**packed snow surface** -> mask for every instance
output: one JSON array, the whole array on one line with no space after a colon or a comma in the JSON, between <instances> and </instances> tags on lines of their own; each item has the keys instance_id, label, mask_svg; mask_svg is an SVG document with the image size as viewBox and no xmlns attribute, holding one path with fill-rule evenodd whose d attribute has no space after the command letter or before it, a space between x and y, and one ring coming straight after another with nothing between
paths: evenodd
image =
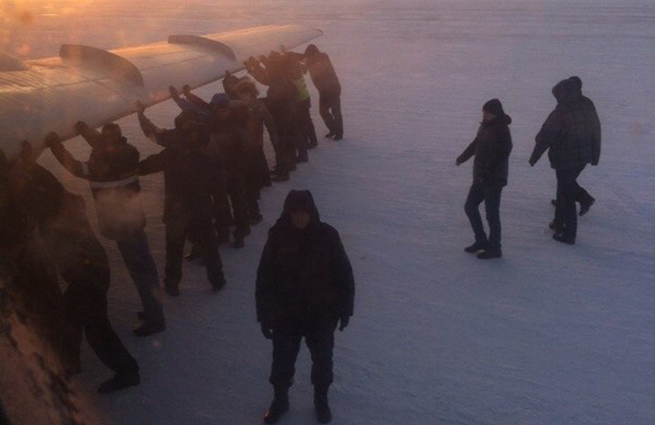
<instances>
[{"instance_id":1,"label":"packed snow surface","mask_svg":"<svg viewBox=\"0 0 655 425\"><path fill-rule=\"evenodd\" d=\"M286 193L293 188L312 189L323 219L338 228L355 270L357 289L355 315L345 332L336 334L335 382L330 393L335 424L554 425L650 425L655 423L655 152L653 114L655 110L655 5L649 1L489 1L387 0L289 1L110 1L96 2L2 2L0 18L5 28L2 50L32 58L56 55L58 43L75 42L107 48L164 40L171 33L205 34L264 24L299 23L325 30L315 44L330 54L343 84L344 141L323 140L287 182L262 191L263 222L254 228L243 250L221 247L228 285L219 294L212 294L199 264L187 264L179 298L164 300L169 330L144 340L131 336L141 304L114 244L104 239L113 267L110 307L112 323L141 365L142 385L95 401L111 423L120 425L215 424L258 424L273 394L268 379L272 345L260 333L255 317L254 286L258 260L270 226L278 216ZM595 101L604 128L601 165L585 169L579 181L598 201L580 221L576 246L555 243L546 228L553 215L554 175L545 157L532 169L527 162L538 130L555 103L550 89L557 82L574 74L582 77L584 93ZM484 262L462 251L474 239L462 207L471 181L471 162L455 168L454 160L475 135L485 100L499 97L513 121L514 150L510 159L510 182L501 199L504 259ZM151 246L162 275L164 260L162 213L163 177L159 175L142 178ZM296 384L291 390L291 410L279 423L289 425L314 423L308 352L303 348L297 364ZM83 359L85 372L75 385L91 389L110 374L87 349ZM133 116L119 122L130 141L146 156L160 149L143 137ZM48 154L41 160L65 180L70 188L87 196L91 217L94 211L87 183L67 176ZM149 109L146 114L157 124L170 127L178 109L170 102ZM312 91L314 122L320 135L326 131L317 113L317 93ZM81 140L67 142L80 159L90 152ZM207 98L221 87L216 83L197 92Z\"/></svg>"}]
</instances>

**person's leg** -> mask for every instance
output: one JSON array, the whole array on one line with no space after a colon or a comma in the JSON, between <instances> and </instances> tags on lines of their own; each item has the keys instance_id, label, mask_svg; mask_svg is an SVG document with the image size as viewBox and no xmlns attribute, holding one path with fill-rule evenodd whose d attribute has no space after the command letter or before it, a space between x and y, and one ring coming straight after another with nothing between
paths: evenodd
<instances>
[{"instance_id":1,"label":"person's leg","mask_svg":"<svg viewBox=\"0 0 655 425\"><path fill-rule=\"evenodd\" d=\"M130 354L122 343L109 322L107 310L107 294L110 278L110 272L108 267L98 267L86 265L79 265L61 274L70 285L65 294L66 304L70 310L68 314L83 327L86 338L90 346L99 359L110 369L115 372L115 377L99 386L98 392L110 392L139 384L139 370L137 362Z\"/></svg>"},{"instance_id":2,"label":"person's leg","mask_svg":"<svg viewBox=\"0 0 655 425\"><path fill-rule=\"evenodd\" d=\"M264 417L265 423L269 424L276 423L280 418L289 408L288 390L293 383L295 372L295 364L300 347L302 336L297 330L291 329L273 329L273 357L269 382L274 386L274 398Z\"/></svg>"},{"instance_id":3,"label":"person's leg","mask_svg":"<svg viewBox=\"0 0 655 425\"><path fill-rule=\"evenodd\" d=\"M584 167L570 170L556 170L557 181L558 185L558 194L556 212L556 221L561 220L563 227L561 234L554 235L566 243L574 243L577 233L577 219L575 199L577 188L577 184L576 180Z\"/></svg>"},{"instance_id":4,"label":"person's leg","mask_svg":"<svg viewBox=\"0 0 655 425\"><path fill-rule=\"evenodd\" d=\"M320 423L326 423L330 421L332 416L328 401L328 393L329 387L333 381L333 362L334 332L336 325L331 329L325 329L321 327L308 329L306 333L306 342L311 354L312 364L311 381L315 388L314 395L314 402L317 418Z\"/></svg>"},{"instance_id":5,"label":"person's leg","mask_svg":"<svg viewBox=\"0 0 655 425\"><path fill-rule=\"evenodd\" d=\"M157 269L151 254L147 238L142 229L129 239L117 241L117 245L123 259L137 289L144 310L145 322L146 325L160 324L163 325L164 321L163 309L161 299L162 296Z\"/></svg>"},{"instance_id":6,"label":"person's leg","mask_svg":"<svg viewBox=\"0 0 655 425\"><path fill-rule=\"evenodd\" d=\"M305 102L304 108L303 110L304 132L307 143L307 148L315 148L318 144L315 128L312 120L311 113L311 99L307 99Z\"/></svg>"},{"instance_id":7,"label":"person's leg","mask_svg":"<svg viewBox=\"0 0 655 425\"><path fill-rule=\"evenodd\" d=\"M320 94L319 97L319 114L323 120L328 130L328 134L326 134L326 137L331 137L336 134L335 121L330 110L331 105L330 102L330 98L328 95Z\"/></svg>"},{"instance_id":8,"label":"person's leg","mask_svg":"<svg viewBox=\"0 0 655 425\"><path fill-rule=\"evenodd\" d=\"M576 180L576 202L580 204L580 208L579 215L584 216L589 210L591 206L595 203L595 199L589 194L587 190L580 186Z\"/></svg>"},{"instance_id":9,"label":"person's leg","mask_svg":"<svg viewBox=\"0 0 655 425\"><path fill-rule=\"evenodd\" d=\"M488 242L479 211L479 206L484 199L485 195L483 186L478 184L473 184L470 188L464 208L466 214L469 220L475 236L475 242L467 252L474 252L478 250L486 248Z\"/></svg>"},{"instance_id":10,"label":"person's leg","mask_svg":"<svg viewBox=\"0 0 655 425\"><path fill-rule=\"evenodd\" d=\"M202 263L206 266L207 277L214 290L220 290L225 284L222 262L219 251L216 236L211 226L202 226L187 229L189 236L201 251L202 259Z\"/></svg>"},{"instance_id":11,"label":"person's leg","mask_svg":"<svg viewBox=\"0 0 655 425\"><path fill-rule=\"evenodd\" d=\"M179 296L179 286L182 276L182 266L184 246L186 237L186 223L176 223L174 224L166 224L165 228L166 236L166 254L165 277L164 282L166 292L170 295L175 296Z\"/></svg>"},{"instance_id":12,"label":"person's leg","mask_svg":"<svg viewBox=\"0 0 655 425\"><path fill-rule=\"evenodd\" d=\"M486 217L489 227L489 231L488 250L501 250L501 230L500 211L499 213L502 189L503 188L490 188L485 189L485 205Z\"/></svg>"},{"instance_id":13,"label":"person's leg","mask_svg":"<svg viewBox=\"0 0 655 425\"><path fill-rule=\"evenodd\" d=\"M341 111L340 94L337 94L330 99L330 109L334 119L335 140L339 140L342 139L344 131L342 113Z\"/></svg>"},{"instance_id":14,"label":"person's leg","mask_svg":"<svg viewBox=\"0 0 655 425\"><path fill-rule=\"evenodd\" d=\"M246 235L250 233L250 227L246 204L246 195L244 178L241 176L230 176L228 179L228 191L233 210L235 228L234 235L235 242L234 247L239 248L243 247L244 239Z\"/></svg>"}]
</instances>

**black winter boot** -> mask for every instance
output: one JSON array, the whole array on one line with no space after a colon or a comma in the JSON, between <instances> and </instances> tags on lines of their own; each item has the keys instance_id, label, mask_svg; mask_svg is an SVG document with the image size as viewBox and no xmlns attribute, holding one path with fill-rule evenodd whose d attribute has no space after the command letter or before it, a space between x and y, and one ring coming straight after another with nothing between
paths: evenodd
<instances>
[{"instance_id":1,"label":"black winter boot","mask_svg":"<svg viewBox=\"0 0 655 425\"><path fill-rule=\"evenodd\" d=\"M289 409L288 386L284 385L284 386L277 385L274 387L275 393L274 398L269 408L266 412L264 418L264 422L267 424L273 424L278 422L279 420Z\"/></svg>"},{"instance_id":2,"label":"black winter boot","mask_svg":"<svg viewBox=\"0 0 655 425\"><path fill-rule=\"evenodd\" d=\"M98 393L103 394L111 393L119 390L138 385L140 382L140 376L137 368L136 370L133 370L121 372L117 372L114 377L107 381L101 384L98 388Z\"/></svg>"},{"instance_id":3,"label":"black winter boot","mask_svg":"<svg viewBox=\"0 0 655 425\"><path fill-rule=\"evenodd\" d=\"M465 252L470 253L475 253L475 252L487 249L488 243L489 242L476 241L476 242L469 246L465 248L464 249Z\"/></svg>"},{"instance_id":4,"label":"black winter boot","mask_svg":"<svg viewBox=\"0 0 655 425\"><path fill-rule=\"evenodd\" d=\"M332 420L332 416L328 401L328 386L315 386L314 399L314 404L316 415L317 421L323 424L328 423Z\"/></svg>"},{"instance_id":5,"label":"black winter boot","mask_svg":"<svg viewBox=\"0 0 655 425\"><path fill-rule=\"evenodd\" d=\"M490 259L501 258L502 256L502 251L499 249L487 249L477 255L478 260L479 259Z\"/></svg>"}]
</instances>

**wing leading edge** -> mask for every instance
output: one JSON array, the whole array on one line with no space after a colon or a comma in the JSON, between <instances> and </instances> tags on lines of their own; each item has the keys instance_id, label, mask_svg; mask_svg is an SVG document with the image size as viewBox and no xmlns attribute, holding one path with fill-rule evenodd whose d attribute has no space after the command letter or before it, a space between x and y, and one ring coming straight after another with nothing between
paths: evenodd
<instances>
[{"instance_id":1,"label":"wing leading edge","mask_svg":"<svg viewBox=\"0 0 655 425\"><path fill-rule=\"evenodd\" d=\"M226 71L235 72L243 70L243 61L249 57L296 47L321 35L323 31L298 25L274 25L202 36L188 35L173 35L167 42L107 51L89 46L63 45L59 57L22 62L1 55L3 66L0 70L0 147L10 159L18 153L21 140L28 140L40 150L45 134L55 130L64 140L75 136L74 123L82 120L95 127L131 114L137 99L150 106L170 98L168 87L189 84L193 89L220 79Z\"/></svg>"}]
</instances>

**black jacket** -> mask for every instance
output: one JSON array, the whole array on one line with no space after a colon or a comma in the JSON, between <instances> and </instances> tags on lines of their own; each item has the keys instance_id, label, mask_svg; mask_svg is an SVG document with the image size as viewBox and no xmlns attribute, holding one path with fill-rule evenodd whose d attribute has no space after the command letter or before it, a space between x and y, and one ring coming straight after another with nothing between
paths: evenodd
<instances>
[{"instance_id":1,"label":"black jacket","mask_svg":"<svg viewBox=\"0 0 655 425\"><path fill-rule=\"evenodd\" d=\"M261 257L257 278L256 291L257 319L273 329L278 329L299 324L310 324L328 328L336 323L339 318L352 316L354 307L354 280L352 268L337 231L332 227L320 221L319 215L309 191L291 191L285 203L285 210L277 222L269 231L269 236ZM303 230L296 229L291 222L288 206L294 202L294 198L303 198L313 208L312 219L308 227Z\"/></svg>"},{"instance_id":2,"label":"black jacket","mask_svg":"<svg viewBox=\"0 0 655 425\"><path fill-rule=\"evenodd\" d=\"M492 187L503 187L507 185L508 181L509 156L513 147L511 135L508 125L512 122L510 115L506 115L497 117L490 121L481 123L476 138L464 151L457 159L460 164L466 161L475 154L473 170L473 175L474 183L481 184Z\"/></svg>"},{"instance_id":3,"label":"black jacket","mask_svg":"<svg viewBox=\"0 0 655 425\"><path fill-rule=\"evenodd\" d=\"M95 200L99 227L102 235L110 239L119 240L127 238L144 229L146 221L140 198L140 186L138 175L139 154L138 150L124 139L118 143L107 143L94 130L87 128L81 134L93 148L89 160L85 162L78 161L65 149L58 139L52 141L50 146L53 153L60 163L75 176L88 180Z\"/></svg>"},{"instance_id":4,"label":"black jacket","mask_svg":"<svg viewBox=\"0 0 655 425\"><path fill-rule=\"evenodd\" d=\"M340 83L330 59L326 53L319 52L312 55L306 56L305 62L313 82L320 95L325 96L339 95L341 91L341 87Z\"/></svg>"},{"instance_id":5,"label":"black jacket","mask_svg":"<svg viewBox=\"0 0 655 425\"><path fill-rule=\"evenodd\" d=\"M536 144L529 162L534 165L547 149L549 151L549 158L552 168L562 170L574 169L588 164L597 165L600 157L601 143L601 125L593 102L582 95L579 83L574 78L569 78L558 83L552 90L554 96L558 102L556 107L547 118L536 138Z\"/></svg>"},{"instance_id":6,"label":"black jacket","mask_svg":"<svg viewBox=\"0 0 655 425\"><path fill-rule=\"evenodd\" d=\"M206 146L195 148L186 143L185 135L178 130L166 130L157 128L145 117L141 115L139 119L145 134L164 147L164 150L141 161L139 165L139 174L144 175L164 171L165 195L163 222L168 225L207 226L211 225L212 219L212 207L211 196L219 190L224 190L225 184L224 166L219 157L214 157L205 151Z\"/></svg>"}]
</instances>

